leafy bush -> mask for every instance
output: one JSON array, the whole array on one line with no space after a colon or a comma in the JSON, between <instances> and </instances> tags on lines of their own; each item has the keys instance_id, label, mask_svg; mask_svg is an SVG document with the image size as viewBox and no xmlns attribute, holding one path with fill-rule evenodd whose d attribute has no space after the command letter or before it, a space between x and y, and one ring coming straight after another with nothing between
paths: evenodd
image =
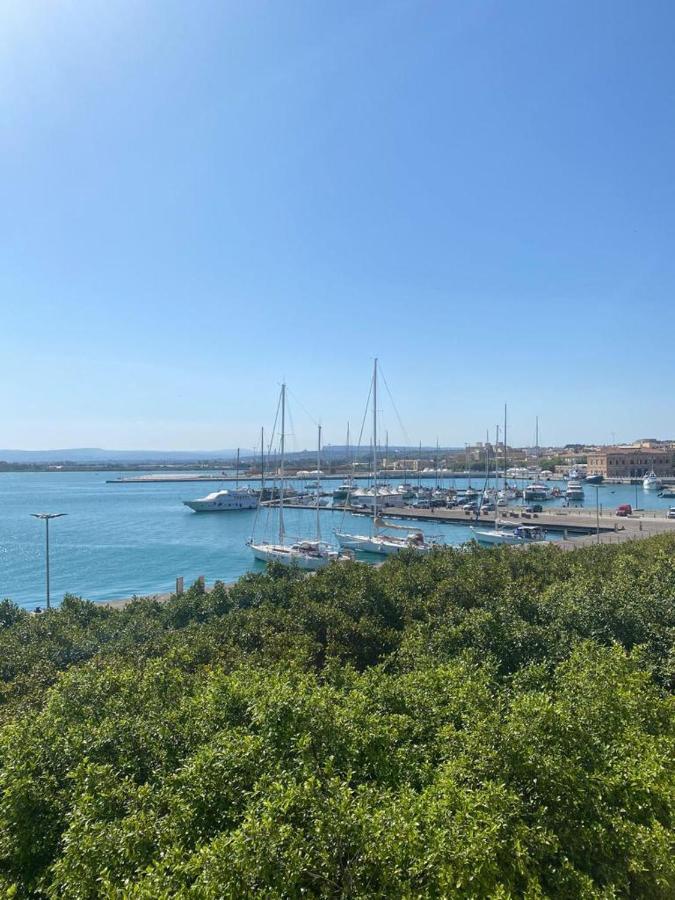
<instances>
[{"instance_id":1,"label":"leafy bush","mask_svg":"<svg viewBox=\"0 0 675 900\"><path fill-rule=\"evenodd\" d=\"M406 553L378 568L336 565L312 577L278 568L205 593L197 586L164 604L139 600L118 611L69 597L60 609L32 617L6 602L0 608L0 887L15 897L211 898L257 896L672 897L675 892L673 828L675 721L672 696L675 619L675 543L666 537L612 547L598 546L566 554L554 548L444 550L423 559Z\"/></svg>"}]
</instances>

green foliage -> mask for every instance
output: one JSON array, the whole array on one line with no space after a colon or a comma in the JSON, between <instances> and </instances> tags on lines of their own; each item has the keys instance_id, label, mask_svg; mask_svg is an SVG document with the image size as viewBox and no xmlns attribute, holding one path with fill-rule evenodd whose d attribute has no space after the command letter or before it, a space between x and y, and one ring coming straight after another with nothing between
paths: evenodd
<instances>
[{"instance_id":1,"label":"green foliage","mask_svg":"<svg viewBox=\"0 0 675 900\"><path fill-rule=\"evenodd\" d=\"M658 538L615 547L595 546L566 555L554 548L440 551L424 559L404 553L378 568L338 564L310 578L279 567L206 593L197 586L165 603L138 600L118 611L69 597L58 611L29 616L7 602L0 605L0 894L19 897L73 898L370 897L672 897L675 893L673 841L675 721L672 695L675 621L675 543Z\"/></svg>"}]
</instances>

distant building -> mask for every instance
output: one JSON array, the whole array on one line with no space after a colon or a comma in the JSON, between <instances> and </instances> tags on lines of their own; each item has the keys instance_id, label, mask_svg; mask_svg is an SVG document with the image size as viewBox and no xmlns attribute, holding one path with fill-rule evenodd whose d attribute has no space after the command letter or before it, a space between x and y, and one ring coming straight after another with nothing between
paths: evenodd
<instances>
[{"instance_id":1,"label":"distant building","mask_svg":"<svg viewBox=\"0 0 675 900\"><path fill-rule=\"evenodd\" d=\"M606 477L641 477L652 471L659 477L672 477L675 473L675 450L661 446L652 448L630 447L610 447L589 451L587 457L587 474L600 474Z\"/></svg>"}]
</instances>

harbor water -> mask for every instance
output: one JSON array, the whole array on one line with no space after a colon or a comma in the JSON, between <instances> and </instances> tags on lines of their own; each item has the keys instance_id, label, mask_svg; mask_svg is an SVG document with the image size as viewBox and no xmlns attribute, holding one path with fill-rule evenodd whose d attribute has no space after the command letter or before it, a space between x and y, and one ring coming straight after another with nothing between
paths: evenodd
<instances>
[{"instance_id":1,"label":"harbor water","mask_svg":"<svg viewBox=\"0 0 675 900\"><path fill-rule=\"evenodd\" d=\"M229 583L248 571L262 571L264 565L254 561L246 543L253 531L256 511L193 514L182 502L221 488L220 483L106 483L115 473L0 473L0 598L9 598L28 609L45 603L45 523L31 517L31 513L56 512L68 514L50 524L51 595L56 605L66 592L98 601L172 591L177 576L184 576L186 587L203 574L208 584L218 579ZM606 510L626 502L651 509L666 509L675 502L627 485L601 485L598 491L599 502ZM325 509L319 513L323 538L331 541L334 529L368 533L369 523L366 517ZM287 509L284 517L289 538L314 536L316 516L313 510ZM472 538L468 524L424 523L425 534L455 546ZM259 510L255 536L275 539L276 510ZM596 494L594 486L587 485L585 507L595 509ZM441 481L441 486L467 487L467 480ZM339 482L327 481L324 488L331 491ZM482 488L482 479L473 477L473 487ZM414 529L423 523L400 521ZM423 483L434 486L434 478Z\"/></svg>"}]
</instances>

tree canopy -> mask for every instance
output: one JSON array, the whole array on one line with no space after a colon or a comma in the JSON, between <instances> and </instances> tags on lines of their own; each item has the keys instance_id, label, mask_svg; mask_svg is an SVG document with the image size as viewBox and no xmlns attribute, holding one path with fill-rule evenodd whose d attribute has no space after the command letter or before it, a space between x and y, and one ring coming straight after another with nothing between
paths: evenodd
<instances>
[{"instance_id":1,"label":"tree canopy","mask_svg":"<svg viewBox=\"0 0 675 900\"><path fill-rule=\"evenodd\" d=\"M675 897L673 829L675 723L672 690L675 679L675 540L661 537L617 546L596 546L565 554L555 547L442 550L422 559L406 552L378 567L336 564L312 577L277 567L205 593L198 585L165 603L138 599L119 611L69 596L59 609L33 616L6 600L0 606L0 892L16 897L77 898L366 897L637 897Z\"/></svg>"}]
</instances>

